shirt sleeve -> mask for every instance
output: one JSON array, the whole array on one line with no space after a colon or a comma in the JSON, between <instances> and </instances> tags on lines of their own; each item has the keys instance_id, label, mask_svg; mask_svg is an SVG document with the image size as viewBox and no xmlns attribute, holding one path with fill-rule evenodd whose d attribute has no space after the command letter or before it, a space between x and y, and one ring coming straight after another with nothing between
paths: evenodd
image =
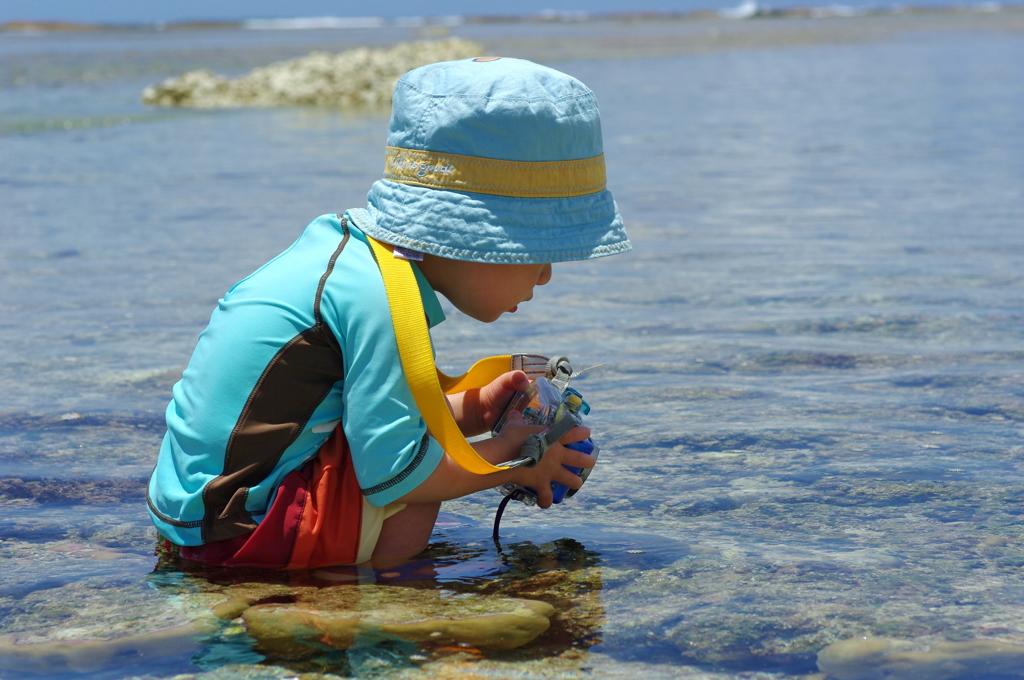
<instances>
[{"instance_id":1,"label":"shirt sleeve","mask_svg":"<svg viewBox=\"0 0 1024 680\"><path fill-rule=\"evenodd\" d=\"M402 367L385 291L375 264L371 259L372 270L366 271L358 286L349 285L342 301L334 297L336 312L341 312L342 349L345 366L342 425L350 446L356 474L364 495L373 506L380 507L393 502L418 486L434 471L444 454L442 446L427 434L427 427L415 402ZM358 248L367 246L357 242L349 245Z\"/></svg>"}]
</instances>

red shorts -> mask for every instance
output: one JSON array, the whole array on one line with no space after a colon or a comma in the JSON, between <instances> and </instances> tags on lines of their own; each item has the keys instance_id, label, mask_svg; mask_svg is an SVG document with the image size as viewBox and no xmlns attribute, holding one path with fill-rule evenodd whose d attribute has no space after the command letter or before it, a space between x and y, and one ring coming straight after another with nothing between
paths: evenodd
<instances>
[{"instance_id":1,"label":"red shorts","mask_svg":"<svg viewBox=\"0 0 1024 680\"><path fill-rule=\"evenodd\" d=\"M339 425L309 463L285 476L278 488L274 501L263 520L253 532L222 541L199 546L180 547L180 557L212 566L243 567L278 569L302 569L355 564L369 559L385 518L403 509L405 505L391 505L384 508L374 508L364 499L353 468L348 443Z\"/></svg>"}]
</instances>

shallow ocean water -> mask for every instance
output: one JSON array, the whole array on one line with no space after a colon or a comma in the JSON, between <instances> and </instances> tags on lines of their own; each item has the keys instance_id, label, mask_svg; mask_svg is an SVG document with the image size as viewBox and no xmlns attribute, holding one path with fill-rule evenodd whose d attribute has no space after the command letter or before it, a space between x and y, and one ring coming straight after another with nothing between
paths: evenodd
<instances>
[{"instance_id":1,"label":"shallow ocean water","mask_svg":"<svg viewBox=\"0 0 1024 680\"><path fill-rule=\"evenodd\" d=\"M635 244L632 254L556 267L554 279L514 315L488 327L451 312L434 334L440 366L457 371L483 355L519 351L570 355L577 367L607 363L574 383L595 409L589 421L603 450L600 467L578 496L547 512L513 505L505 513L501 554L488 537L498 494L484 493L449 503L425 561L398 576L357 573L362 582L393 580L446 594L528 592L559 603L562 622L522 650L483 657L382 644L298 665L267 658L231 623L179 647L143 637L191 621L232 576L191 572L156 551L142 492L162 434L162 409L217 299L227 288L288 245L314 216L360 206L381 168L386 117L310 110L161 111L136 103L142 86L205 64L228 73L321 47L384 43L416 36L400 31L64 36L0 36L0 305L0 641L32 643L143 636L134 647L94 653L94 663L71 668L43 659L15 661L0 648L0 678L34 674L106 678L205 673L211 678L282 677L312 671L379 677L543 675L547 677L797 677L816 672L816 653L830 643L867 634L926 644L982 639L1024 645L1024 343L1024 39L1018 13L985 24L919 30L926 18L890 17L825 25L852 38L765 45L764 35L781 29L814 32L814 22L570 26L526 36L507 26L457 29L499 53L532 55L585 81L601 100L611 187ZM662 49L714 30L747 35L746 49ZM635 34L659 40L657 49L598 59L598 45ZM960 677L995 677L980 666Z\"/></svg>"}]
</instances>

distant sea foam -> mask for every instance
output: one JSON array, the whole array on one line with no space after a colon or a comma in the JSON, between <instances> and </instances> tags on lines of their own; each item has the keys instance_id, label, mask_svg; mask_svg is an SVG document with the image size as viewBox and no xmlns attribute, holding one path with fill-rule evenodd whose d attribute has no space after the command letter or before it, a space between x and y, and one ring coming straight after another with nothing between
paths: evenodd
<instances>
[{"instance_id":1,"label":"distant sea foam","mask_svg":"<svg viewBox=\"0 0 1024 680\"><path fill-rule=\"evenodd\" d=\"M1012 6L991 0L971 2L919 2L911 5L899 2L869 2L854 0L844 4L811 2L792 4L769 5L755 0L741 0L738 5L722 7L716 10L690 10L694 14L706 16L710 13L726 19L747 19L759 16L786 15L808 16L813 18L862 16L872 14L909 13L939 9L986 13L997 12ZM376 16L346 17L329 16L264 19L246 19L239 24L242 28L252 30L357 29L367 29L391 27L413 28L423 26L445 26L452 27L475 22L485 18L481 16L448 15L444 16L415 16L393 17ZM579 11L566 11L546 10L535 14L509 15L500 18L516 21L582 22L604 18L608 14ZM622 13L612 13L618 17Z\"/></svg>"}]
</instances>

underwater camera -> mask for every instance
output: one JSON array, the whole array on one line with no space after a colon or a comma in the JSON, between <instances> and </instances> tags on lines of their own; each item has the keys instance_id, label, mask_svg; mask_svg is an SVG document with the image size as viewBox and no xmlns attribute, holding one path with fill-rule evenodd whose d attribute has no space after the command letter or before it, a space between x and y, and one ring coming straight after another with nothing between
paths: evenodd
<instances>
[{"instance_id":1,"label":"underwater camera","mask_svg":"<svg viewBox=\"0 0 1024 680\"><path fill-rule=\"evenodd\" d=\"M521 413L527 424L547 426L548 430L530 436L522 448L520 457L508 463L509 467L532 466L539 462L545 451L573 427L583 424L582 417L590 413L590 408L579 392L568 386L570 380L584 371L574 374L566 357L555 357L548 362L545 376L537 376L526 391L516 392L492 431L496 436L504 426L513 410ZM494 526L493 538L497 539L501 514L510 500L517 500L531 506L536 505L537 495L536 490L509 482L497 489L505 497L498 509ZM558 504L577 493L578 489L572 489L560 483L552 482L553 503ZM566 446L597 458L600 450L590 438ZM592 469L564 466L586 482Z\"/></svg>"}]
</instances>

